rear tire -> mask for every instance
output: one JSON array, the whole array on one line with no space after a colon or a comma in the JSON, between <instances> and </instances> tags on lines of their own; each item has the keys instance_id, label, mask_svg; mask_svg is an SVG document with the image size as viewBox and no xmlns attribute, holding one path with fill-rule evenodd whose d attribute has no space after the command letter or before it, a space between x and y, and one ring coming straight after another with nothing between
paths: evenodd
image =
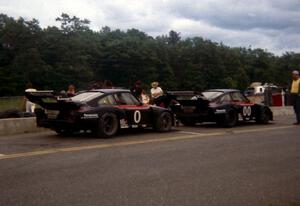
<instances>
[{"instance_id":1,"label":"rear tire","mask_svg":"<svg viewBox=\"0 0 300 206\"><path fill-rule=\"evenodd\" d=\"M159 117L157 119L155 123L155 125L154 129L158 132L167 132L171 130L172 128L172 118L171 114L167 112L162 112L164 113L161 113Z\"/></svg>"},{"instance_id":2,"label":"rear tire","mask_svg":"<svg viewBox=\"0 0 300 206\"><path fill-rule=\"evenodd\" d=\"M97 136L100 137L108 138L113 136L117 134L119 128L119 124L117 116L113 113L104 113L100 118L98 123L98 127L96 131Z\"/></svg>"}]
</instances>

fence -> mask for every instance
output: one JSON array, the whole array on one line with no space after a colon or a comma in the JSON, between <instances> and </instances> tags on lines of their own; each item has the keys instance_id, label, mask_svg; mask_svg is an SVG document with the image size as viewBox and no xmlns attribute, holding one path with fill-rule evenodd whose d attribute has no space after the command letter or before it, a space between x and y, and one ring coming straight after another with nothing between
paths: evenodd
<instances>
[{"instance_id":1,"label":"fence","mask_svg":"<svg viewBox=\"0 0 300 206\"><path fill-rule=\"evenodd\" d=\"M24 106L22 105L24 105L23 98L25 97L21 96L12 96L10 97L0 97L0 112L10 109L24 110Z\"/></svg>"}]
</instances>

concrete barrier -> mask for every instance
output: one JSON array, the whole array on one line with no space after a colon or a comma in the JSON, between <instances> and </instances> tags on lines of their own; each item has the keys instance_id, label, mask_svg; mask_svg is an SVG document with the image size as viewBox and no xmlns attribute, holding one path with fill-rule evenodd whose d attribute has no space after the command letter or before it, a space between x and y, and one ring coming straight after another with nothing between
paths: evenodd
<instances>
[{"instance_id":1,"label":"concrete barrier","mask_svg":"<svg viewBox=\"0 0 300 206\"><path fill-rule=\"evenodd\" d=\"M30 133L37 132L46 131L46 129L40 128L36 126L36 118L34 117L30 117L28 118L14 118L4 119L0 119L0 136L17 134L26 133Z\"/></svg>"},{"instance_id":2,"label":"concrete barrier","mask_svg":"<svg viewBox=\"0 0 300 206\"><path fill-rule=\"evenodd\" d=\"M273 113L274 117L279 116L281 116L294 115L294 111L292 106L286 106L284 107L270 107Z\"/></svg>"},{"instance_id":3,"label":"concrete barrier","mask_svg":"<svg viewBox=\"0 0 300 206\"><path fill-rule=\"evenodd\" d=\"M36 118L34 117L30 117L28 118L16 118L4 119L0 119L0 136L11 135L25 133L31 133L38 132L47 131L47 129L37 127L36 124ZM273 111L274 117L276 120L276 117L281 116L293 115L294 113L293 108L289 106L287 107L271 107L272 112Z\"/></svg>"}]
</instances>

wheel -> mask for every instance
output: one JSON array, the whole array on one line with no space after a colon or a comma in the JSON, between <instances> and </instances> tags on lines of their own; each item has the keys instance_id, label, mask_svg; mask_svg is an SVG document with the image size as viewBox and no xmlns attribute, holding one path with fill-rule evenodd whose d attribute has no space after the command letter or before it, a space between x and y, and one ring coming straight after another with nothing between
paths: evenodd
<instances>
[{"instance_id":1,"label":"wheel","mask_svg":"<svg viewBox=\"0 0 300 206\"><path fill-rule=\"evenodd\" d=\"M158 118L157 118L154 129L159 132L167 132L171 130L172 126L172 118L171 114L167 112L163 112L163 114L162 112Z\"/></svg>"},{"instance_id":2,"label":"wheel","mask_svg":"<svg viewBox=\"0 0 300 206\"><path fill-rule=\"evenodd\" d=\"M263 110L256 118L257 119L255 119L258 124L268 124L271 118L269 113L264 109Z\"/></svg>"},{"instance_id":3,"label":"wheel","mask_svg":"<svg viewBox=\"0 0 300 206\"><path fill-rule=\"evenodd\" d=\"M223 118L218 122L217 123L222 126L225 127L233 127L237 125L238 121L238 114L235 110L231 110L226 114L225 114Z\"/></svg>"},{"instance_id":4,"label":"wheel","mask_svg":"<svg viewBox=\"0 0 300 206\"><path fill-rule=\"evenodd\" d=\"M180 120L183 125L186 126L195 126L196 122L194 119L190 118L191 119L184 119Z\"/></svg>"},{"instance_id":5,"label":"wheel","mask_svg":"<svg viewBox=\"0 0 300 206\"><path fill-rule=\"evenodd\" d=\"M98 129L97 127L96 133L98 137L104 137L106 138L114 136L118 131L119 127L119 124L118 119L116 115L112 113L104 113L99 120L98 125Z\"/></svg>"}]
</instances>

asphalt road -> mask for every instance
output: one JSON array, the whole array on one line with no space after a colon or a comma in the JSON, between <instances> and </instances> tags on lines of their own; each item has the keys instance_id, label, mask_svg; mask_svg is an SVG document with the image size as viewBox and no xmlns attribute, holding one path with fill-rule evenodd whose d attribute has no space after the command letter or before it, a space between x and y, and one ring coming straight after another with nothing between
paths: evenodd
<instances>
[{"instance_id":1,"label":"asphalt road","mask_svg":"<svg viewBox=\"0 0 300 206\"><path fill-rule=\"evenodd\" d=\"M275 123L268 125L243 124L233 129L226 129L218 128L214 125L201 125L194 127L180 127L169 133L163 134L157 134L150 130L136 131L125 131L116 138L108 139L99 139L92 136L80 134L72 137L60 137L51 132L35 134L26 134L0 138L0 205L6 206L21 205L102 205L126 205L131 206L164 205L177 206L206 205L210 206L217 205L260 205L264 206L273 205L300 205L300 127L290 126L293 121L292 117L277 118Z\"/></svg>"}]
</instances>

